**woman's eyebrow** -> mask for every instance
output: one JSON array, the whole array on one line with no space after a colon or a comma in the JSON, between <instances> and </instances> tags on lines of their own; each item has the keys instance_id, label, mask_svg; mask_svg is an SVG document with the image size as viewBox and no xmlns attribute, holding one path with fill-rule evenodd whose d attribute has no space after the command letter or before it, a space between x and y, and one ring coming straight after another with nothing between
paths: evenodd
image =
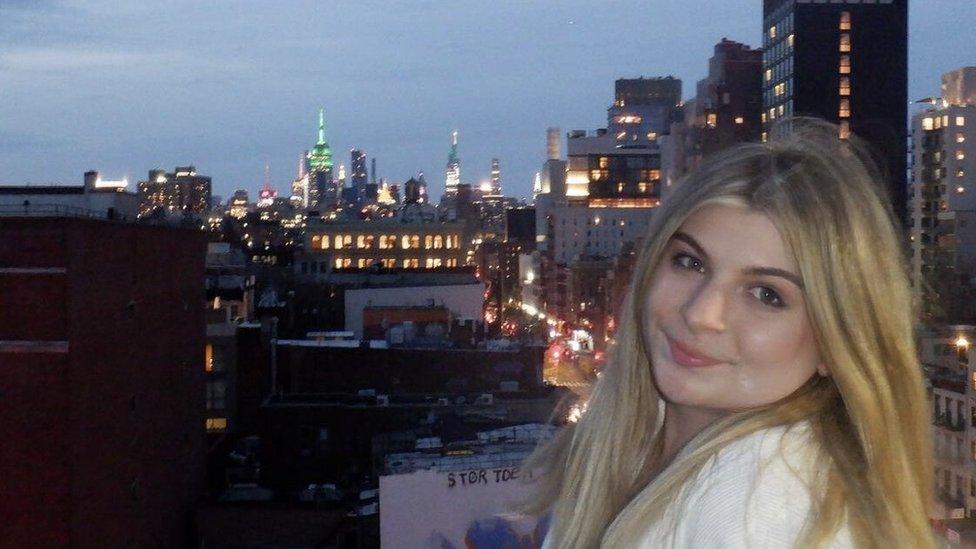
<instances>
[{"instance_id":1,"label":"woman's eyebrow","mask_svg":"<svg viewBox=\"0 0 976 549\"><path fill-rule=\"evenodd\" d=\"M707 253L695 239L686 233L680 232L676 232L672 237L672 239L681 241L693 248L695 252L699 254L701 258L707 260L709 257Z\"/></svg>"},{"instance_id":2,"label":"woman's eyebrow","mask_svg":"<svg viewBox=\"0 0 976 549\"><path fill-rule=\"evenodd\" d=\"M757 266L744 269L743 273L748 275L757 276L774 276L782 278L791 282L803 291L804 286L800 277L790 271L773 267L763 267ZM676 232L672 237L673 240L678 240L688 245L704 260L708 260L709 256L700 244L691 236L683 232Z\"/></svg>"}]
</instances>

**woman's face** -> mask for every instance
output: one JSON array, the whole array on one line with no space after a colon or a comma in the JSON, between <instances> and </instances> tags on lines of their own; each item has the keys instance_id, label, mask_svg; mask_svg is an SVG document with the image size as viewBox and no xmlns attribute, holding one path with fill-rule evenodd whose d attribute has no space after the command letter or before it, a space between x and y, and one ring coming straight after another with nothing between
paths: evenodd
<instances>
[{"instance_id":1,"label":"woman's face","mask_svg":"<svg viewBox=\"0 0 976 549\"><path fill-rule=\"evenodd\" d=\"M777 229L765 215L744 206L717 204L705 206L689 217L668 244L652 276L650 291L644 303L644 338L651 361L654 379L664 398L674 404L718 410L744 409L777 401L803 385L820 367L819 353L808 319L800 277Z\"/></svg>"}]
</instances>

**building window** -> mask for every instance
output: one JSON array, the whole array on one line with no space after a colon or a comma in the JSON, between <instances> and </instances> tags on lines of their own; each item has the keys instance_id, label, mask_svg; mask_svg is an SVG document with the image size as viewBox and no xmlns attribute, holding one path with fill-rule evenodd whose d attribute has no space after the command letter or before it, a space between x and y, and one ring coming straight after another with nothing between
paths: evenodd
<instances>
[{"instance_id":1,"label":"building window","mask_svg":"<svg viewBox=\"0 0 976 549\"><path fill-rule=\"evenodd\" d=\"M848 77L841 77L840 80L839 91L839 95L843 96L847 96L851 95L851 91L850 78Z\"/></svg>"},{"instance_id":2,"label":"building window","mask_svg":"<svg viewBox=\"0 0 976 549\"><path fill-rule=\"evenodd\" d=\"M777 112L778 116L783 116L785 111L784 112L785 106L782 104L780 104L777 108Z\"/></svg>"},{"instance_id":3,"label":"building window","mask_svg":"<svg viewBox=\"0 0 976 549\"><path fill-rule=\"evenodd\" d=\"M436 249L442 249L443 247L443 237L440 235L435 235L433 238L433 248Z\"/></svg>"},{"instance_id":4,"label":"building window","mask_svg":"<svg viewBox=\"0 0 976 549\"><path fill-rule=\"evenodd\" d=\"M774 26L770 27L768 31L768 35L770 39L775 39L777 35L777 28L774 24Z\"/></svg>"},{"instance_id":5,"label":"building window","mask_svg":"<svg viewBox=\"0 0 976 549\"><path fill-rule=\"evenodd\" d=\"M343 247L350 248L352 247L352 235L350 234L345 234L347 235L343 235Z\"/></svg>"},{"instance_id":6,"label":"building window","mask_svg":"<svg viewBox=\"0 0 976 549\"><path fill-rule=\"evenodd\" d=\"M960 168L961 169L957 170L956 175L957 177L961 178L965 176L965 170Z\"/></svg>"},{"instance_id":7,"label":"building window","mask_svg":"<svg viewBox=\"0 0 976 549\"><path fill-rule=\"evenodd\" d=\"M736 116L734 120L735 124L743 124L744 122L744 117L740 116Z\"/></svg>"},{"instance_id":8,"label":"building window","mask_svg":"<svg viewBox=\"0 0 976 549\"><path fill-rule=\"evenodd\" d=\"M956 116L955 121L955 125L961 127L965 125L965 117L963 116Z\"/></svg>"},{"instance_id":9,"label":"building window","mask_svg":"<svg viewBox=\"0 0 976 549\"><path fill-rule=\"evenodd\" d=\"M623 192L624 187L624 183L620 182L619 182L617 186L617 191L618 193Z\"/></svg>"},{"instance_id":10,"label":"building window","mask_svg":"<svg viewBox=\"0 0 976 549\"><path fill-rule=\"evenodd\" d=\"M424 249L425 249L429 250L433 248L433 235L425 235L424 240Z\"/></svg>"},{"instance_id":11,"label":"building window","mask_svg":"<svg viewBox=\"0 0 976 549\"><path fill-rule=\"evenodd\" d=\"M844 98L840 100L839 113L839 118L850 118L850 103L848 98Z\"/></svg>"},{"instance_id":12,"label":"building window","mask_svg":"<svg viewBox=\"0 0 976 549\"><path fill-rule=\"evenodd\" d=\"M845 12L840 13L840 17L839 30L851 30L851 17L850 12Z\"/></svg>"},{"instance_id":13,"label":"building window","mask_svg":"<svg viewBox=\"0 0 976 549\"><path fill-rule=\"evenodd\" d=\"M212 372L214 368L213 353L213 348L212 344L208 343L205 346L205 372Z\"/></svg>"},{"instance_id":14,"label":"building window","mask_svg":"<svg viewBox=\"0 0 976 549\"><path fill-rule=\"evenodd\" d=\"M956 143L964 143L965 141L965 135L961 132L957 132L956 135Z\"/></svg>"},{"instance_id":15,"label":"building window","mask_svg":"<svg viewBox=\"0 0 976 549\"><path fill-rule=\"evenodd\" d=\"M457 267L457 259L455 258L448 258L446 261L446 266L449 267Z\"/></svg>"},{"instance_id":16,"label":"building window","mask_svg":"<svg viewBox=\"0 0 976 549\"><path fill-rule=\"evenodd\" d=\"M335 235L334 238L334 245L333 247L338 250L343 248L343 241L341 235Z\"/></svg>"},{"instance_id":17,"label":"building window","mask_svg":"<svg viewBox=\"0 0 976 549\"><path fill-rule=\"evenodd\" d=\"M761 121L762 123L766 123L767 119L766 114L767 113L763 112L761 114Z\"/></svg>"},{"instance_id":18,"label":"building window","mask_svg":"<svg viewBox=\"0 0 976 549\"><path fill-rule=\"evenodd\" d=\"M849 55L840 55L839 72L841 74L850 74L851 70L851 61Z\"/></svg>"},{"instance_id":19,"label":"building window","mask_svg":"<svg viewBox=\"0 0 976 549\"><path fill-rule=\"evenodd\" d=\"M840 34L840 39L839 52L851 52L851 41L850 34L846 33Z\"/></svg>"},{"instance_id":20,"label":"building window","mask_svg":"<svg viewBox=\"0 0 976 549\"><path fill-rule=\"evenodd\" d=\"M963 160L965 159L965 155L964 151L960 149L956 151L955 156L956 160Z\"/></svg>"},{"instance_id":21,"label":"building window","mask_svg":"<svg viewBox=\"0 0 976 549\"><path fill-rule=\"evenodd\" d=\"M426 258L426 268L430 269L433 268L437 268L442 266L442 262L441 258Z\"/></svg>"},{"instance_id":22,"label":"building window","mask_svg":"<svg viewBox=\"0 0 976 549\"><path fill-rule=\"evenodd\" d=\"M206 418L206 428L207 432L222 432L226 430L227 426L227 418Z\"/></svg>"},{"instance_id":23,"label":"building window","mask_svg":"<svg viewBox=\"0 0 976 549\"><path fill-rule=\"evenodd\" d=\"M850 123L846 120L840 121L839 136L842 139L846 139L850 137Z\"/></svg>"},{"instance_id":24,"label":"building window","mask_svg":"<svg viewBox=\"0 0 976 549\"><path fill-rule=\"evenodd\" d=\"M640 193L646 193L647 191L647 183L645 182L639 182L638 184L638 188Z\"/></svg>"},{"instance_id":25,"label":"building window","mask_svg":"<svg viewBox=\"0 0 976 549\"><path fill-rule=\"evenodd\" d=\"M598 162L598 166L600 169L604 169L608 168L609 158L604 156L605 157L599 157Z\"/></svg>"},{"instance_id":26,"label":"building window","mask_svg":"<svg viewBox=\"0 0 976 549\"><path fill-rule=\"evenodd\" d=\"M222 410L226 408L226 382L223 380L207 381L206 388L206 410Z\"/></svg>"},{"instance_id":27,"label":"building window","mask_svg":"<svg viewBox=\"0 0 976 549\"><path fill-rule=\"evenodd\" d=\"M933 118L929 117L926 117L922 119L922 124L923 130L929 131L934 129L934 123Z\"/></svg>"},{"instance_id":28,"label":"building window","mask_svg":"<svg viewBox=\"0 0 976 549\"><path fill-rule=\"evenodd\" d=\"M715 128L717 124L717 113L708 113L706 116L706 126L710 128Z\"/></svg>"},{"instance_id":29,"label":"building window","mask_svg":"<svg viewBox=\"0 0 976 549\"><path fill-rule=\"evenodd\" d=\"M772 69L766 69L765 72L765 79L767 82L772 80Z\"/></svg>"},{"instance_id":30,"label":"building window","mask_svg":"<svg viewBox=\"0 0 976 549\"><path fill-rule=\"evenodd\" d=\"M787 42L790 48L794 46L794 34L791 33L787 38Z\"/></svg>"}]
</instances>

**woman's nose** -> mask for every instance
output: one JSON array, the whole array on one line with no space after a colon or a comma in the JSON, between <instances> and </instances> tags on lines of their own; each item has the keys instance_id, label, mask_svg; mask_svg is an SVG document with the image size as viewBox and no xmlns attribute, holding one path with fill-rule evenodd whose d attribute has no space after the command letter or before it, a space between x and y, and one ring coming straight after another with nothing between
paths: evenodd
<instances>
[{"instance_id":1,"label":"woman's nose","mask_svg":"<svg viewBox=\"0 0 976 549\"><path fill-rule=\"evenodd\" d=\"M682 309L682 314L688 327L692 330L698 332L723 332L726 328L726 318L727 298L721 287L712 280L706 280L696 287L691 294L687 296Z\"/></svg>"}]
</instances>

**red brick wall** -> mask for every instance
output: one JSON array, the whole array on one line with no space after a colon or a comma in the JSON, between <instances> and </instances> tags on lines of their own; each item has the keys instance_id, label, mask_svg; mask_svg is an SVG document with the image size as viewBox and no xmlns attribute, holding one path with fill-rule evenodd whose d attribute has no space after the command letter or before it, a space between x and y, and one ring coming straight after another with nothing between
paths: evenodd
<instances>
[{"instance_id":1,"label":"red brick wall","mask_svg":"<svg viewBox=\"0 0 976 549\"><path fill-rule=\"evenodd\" d=\"M22 420L17 426L3 427L4 450L0 451L0 471L17 471L1 504L0 516L20 516L22 520L0 525L0 543L35 544L40 540L82 546L176 546L184 541L185 525L202 478L204 423L203 381L204 313L202 307L205 245L202 233L181 229L74 219L4 219L0 226L0 267L64 267L65 273L0 274L0 340L67 340L68 353L0 353L0 391L16 393L14 398L2 398L5 413Z\"/></svg>"}]
</instances>

